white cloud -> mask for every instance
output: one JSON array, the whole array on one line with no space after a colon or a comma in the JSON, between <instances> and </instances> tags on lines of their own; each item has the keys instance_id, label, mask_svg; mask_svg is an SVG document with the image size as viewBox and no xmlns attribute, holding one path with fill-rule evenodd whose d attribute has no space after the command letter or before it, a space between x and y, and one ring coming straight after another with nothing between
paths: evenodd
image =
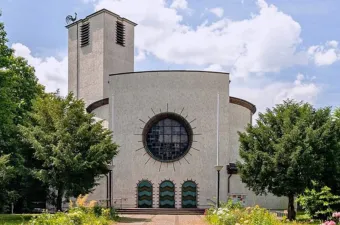
<instances>
[{"instance_id":1,"label":"white cloud","mask_svg":"<svg viewBox=\"0 0 340 225\"><path fill-rule=\"evenodd\" d=\"M82 0L83 2L87 4L88 3L95 3L97 1L95 0Z\"/></svg>"},{"instance_id":2,"label":"white cloud","mask_svg":"<svg viewBox=\"0 0 340 225\"><path fill-rule=\"evenodd\" d=\"M172 8L179 9L187 9L188 7L188 2L185 0L173 0L173 1L170 7Z\"/></svg>"},{"instance_id":3,"label":"white cloud","mask_svg":"<svg viewBox=\"0 0 340 225\"><path fill-rule=\"evenodd\" d=\"M217 8L213 8L209 10L210 12L214 14L218 17L220 18L223 17L224 11L224 9L220 7L215 7Z\"/></svg>"},{"instance_id":4,"label":"white cloud","mask_svg":"<svg viewBox=\"0 0 340 225\"><path fill-rule=\"evenodd\" d=\"M266 108L271 108L276 104L281 103L288 98L291 99L308 102L312 104L316 101L318 95L321 91L321 87L312 81L314 79L308 80L303 74L299 73L294 81L288 82L269 82L265 79L260 80L256 79L249 80L245 83L231 82L231 96L235 96L246 99L256 105L257 109L257 112L264 112ZM257 87L249 87L249 83L255 83ZM257 118L257 115L254 117Z\"/></svg>"},{"instance_id":5,"label":"white cloud","mask_svg":"<svg viewBox=\"0 0 340 225\"><path fill-rule=\"evenodd\" d=\"M43 58L35 57L31 54L31 50L26 46L20 43L15 43L11 46L15 51L15 56L20 56L26 59L30 65L34 67L36 72L35 74L39 80L39 82L45 86L47 92L54 92L58 89L60 89L60 95L67 95L67 90L68 58L63 56L63 60L59 60L54 57L47 57Z\"/></svg>"},{"instance_id":6,"label":"white cloud","mask_svg":"<svg viewBox=\"0 0 340 225\"><path fill-rule=\"evenodd\" d=\"M325 45L318 45L312 46L308 49L308 53L310 57L314 62L317 66L321 66L330 65L334 63L339 60L340 60L340 50L338 47L338 42L334 40L332 41L326 42Z\"/></svg>"},{"instance_id":7,"label":"white cloud","mask_svg":"<svg viewBox=\"0 0 340 225\"><path fill-rule=\"evenodd\" d=\"M338 42L334 40L330 41L325 44L331 47L336 48L338 47Z\"/></svg>"},{"instance_id":8,"label":"white cloud","mask_svg":"<svg viewBox=\"0 0 340 225\"><path fill-rule=\"evenodd\" d=\"M224 71L221 65L217 64L212 64L203 70L208 71L212 71L223 72Z\"/></svg>"},{"instance_id":9,"label":"white cloud","mask_svg":"<svg viewBox=\"0 0 340 225\"><path fill-rule=\"evenodd\" d=\"M217 64L230 71L233 76L246 77L251 73L279 72L283 68L289 67L298 64L304 64L308 63L307 53L296 50L301 42L301 27L292 17L280 11L273 5L269 5L263 0L257 0L259 12L248 19L237 21L221 18L211 23L206 22L194 27L184 24L183 18L178 9L167 5L165 0L99 0L94 4L95 10L106 8L139 24L136 28L135 41L136 48L141 51L154 56L167 63L182 64L187 64L206 67L212 64Z\"/></svg>"},{"instance_id":10,"label":"white cloud","mask_svg":"<svg viewBox=\"0 0 340 225\"><path fill-rule=\"evenodd\" d=\"M146 57L146 55L144 51L139 50L136 56L135 57L135 61L138 62L143 61Z\"/></svg>"}]
</instances>

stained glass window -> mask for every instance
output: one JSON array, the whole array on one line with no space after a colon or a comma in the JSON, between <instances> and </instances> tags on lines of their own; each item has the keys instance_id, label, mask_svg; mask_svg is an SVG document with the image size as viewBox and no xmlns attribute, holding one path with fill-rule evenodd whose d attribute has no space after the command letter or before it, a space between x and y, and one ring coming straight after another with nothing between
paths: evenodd
<instances>
[{"instance_id":1,"label":"stained glass window","mask_svg":"<svg viewBox=\"0 0 340 225\"><path fill-rule=\"evenodd\" d=\"M174 161L180 158L186 154L189 149L190 145L190 129L187 124L182 121L178 120L174 117L167 117L153 122L147 131L145 143L148 151L154 158L163 161Z\"/></svg>"}]
</instances>

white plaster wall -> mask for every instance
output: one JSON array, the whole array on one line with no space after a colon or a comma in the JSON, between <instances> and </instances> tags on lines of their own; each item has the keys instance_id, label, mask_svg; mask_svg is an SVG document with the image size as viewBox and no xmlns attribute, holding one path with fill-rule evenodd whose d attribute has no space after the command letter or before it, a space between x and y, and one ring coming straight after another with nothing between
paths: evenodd
<instances>
[{"instance_id":1,"label":"white plaster wall","mask_svg":"<svg viewBox=\"0 0 340 225\"><path fill-rule=\"evenodd\" d=\"M106 206L107 194L107 177L103 175L104 176L99 177L98 180L99 185L96 186L93 191L89 194L88 199L89 201L94 200L95 200L102 204ZM108 125L109 117L109 105L104 105L95 109L93 112L95 115L97 121L103 120L103 125L105 128L109 128L109 123Z\"/></svg>"},{"instance_id":2,"label":"white plaster wall","mask_svg":"<svg viewBox=\"0 0 340 225\"><path fill-rule=\"evenodd\" d=\"M284 197L279 197L275 196L272 194L268 193L268 195L257 195L253 192L246 188L245 184L243 184L239 175L233 175L230 180L231 182L230 189L232 194L245 194L246 196L246 206L253 206L258 205L265 208L278 210L287 209L288 205L288 198Z\"/></svg>"},{"instance_id":3,"label":"white plaster wall","mask_svg":"<svg viewBox=\"0 0 340 225\"><path fill-rule=\"evenodd\" d=\"M247 124L251 123L251 114L250 110L242 106L230 103L229 109L230 123L230 153L228 159L228 163L234 163L241 160L239 153L239 137L237 133L238 131L242 132L245 131ZM287 198L280 198L269 194L266 196L256 196L253 192L246 188L244 183L242 183L239 175L233 175L230 180L230 194L246 194L246 202L247 206L251 206L258 205L270 209L283 209L287 207L288 203Z\"/></svg>"},{"instance_id":4,"label":"white plaster wall","mask_svg":"<svg viewBox=\"0 0 340 225\"><path fill-rule=\"evenodd\" d=\"M228 155L228 163L235 163L235 162L240 160L239 151L239 136L237 132L239 131L241 132L245 131L247 124L251 123L252 114L250 110L249 109L239 105L235 104L229 103L229 113L230 127L229 125L230 133L230 152Z\"/></svg>"},{"instance_id":5,"label":"white plaster wall","mask_svg":"<svg viewBox=\"0 0 340 225\"><path fill-rule=\"evenodd\" d=\"M158 207L158 188L160 183L166 179L172 180L176 187L176 207L181 208L181 184L188 179L195 180L199 187L198 200L199 207L209 207L208 199L213 199L216 195L216 172L214 168L216 164L216 106L217 92L220 92L220 164L226 165L227 159L227 149L229 138L228 104L229 100L229 75L220 73L177 71L164 71L162 72L150 72L116 75L110 77L110 88L111 92L110 103L110 125L114 133L113 139L121 146L118 156L114 158L113 183L113 198L127 198L127 201L123 202L123 207L136 207L136 184L143 179L149 179L154 185L154 207ZM152 108L156 113L168 111L180 113L184 107L182 115L187 118L194 130L195 136L193 146L201 151L191 149L185 157L174 163L161 163L150 158L144 149L135 151L143 146L141 133L145 123L140 121L140 119L146 122L153 116ZM227 200L227 179L221 179L221 200ZM225 168L221 173L221 177L227 177Z\"/></svg>"},{"instance_id":6,"label":"white plaster wall","mask_svg":"<svg viewBox=\"0 0 340 225\"><path fill-rule=\"evenodd\" d=\"M68 92L73 92L76 97L77 97L77 78L76 74L77 68L77 25L70 27L68 31Z\"/></svg>"},{"instance_id":7,"label":"white plaster wall","mask_svg":"<svg viewBox=\"0 0 340 225\"><path fill-rule=\"evenodd\" d=\"M109 111L109 105L104 105L100 107L95 109L92 113L94 113L96 118L96 120L101 121L103 121L103 127L108 128L109 128L109 122L110 118Z\"/></svg>"},{"instance_id":8,"label":"white plaster wall","mask_svg":"<svg viewBox=\"0 0 340 225\"><path fill-rule=\"evenodd\" d=\"M105 39L104 46L104 80L103 78L104 86L104 95L107 96L109 91L108 88L111 86L107 85L109 78L109 74L113 74L125 72L134 72L134 26L130 23L123 21L119 21L125 25L125 46L123 46L116 44L116 23L118 20L117 18L108 13L105 13L105 26L104 35Z\"/></svg>"},{"instance_id":9,"label":"white plaster wall","mask_svg":"<svg viewBox=\"0 0 340 225\"><path fill-rule=\"evenodd\" d=\"M128 22L124 21L125 27L126 46L124 48L116 43L116 26L117 16L109 12L104 10L85 19L78 22L78 37L79 41L77 47L77 24L73 25L69 27L68 44L68 50L69 54L68 63L69 63L68 78L69 82L68 86L69 92L72 91L77 97L77 82L78 84L78 97L84 99L86 106L94 102L107 97L108 93L107 89L109 76L110 73L132 72L134 68L134 25ZM90 23L90 40L89 45L80 48L80 26L85 23ZM77 79L77 61L79 67L78 82ZM76 57L78 53L79 58Z\"/></svg>"}]
</instances>

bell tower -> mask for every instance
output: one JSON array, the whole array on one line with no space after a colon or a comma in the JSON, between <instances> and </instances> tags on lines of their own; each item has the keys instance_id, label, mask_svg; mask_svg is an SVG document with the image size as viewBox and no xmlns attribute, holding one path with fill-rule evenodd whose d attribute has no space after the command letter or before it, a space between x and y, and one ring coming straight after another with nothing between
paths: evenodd
<instances>
[{"instance_id":1,"label":"bell tower","mask_svg":"<svg viewBox=\"0 0 340 225\"><path fill-rule=\"evenodd\" d=\"M111 74L134 71L134 28L137 24L114 13L106 9L102 9L86 17L66 26L68 29L68 91L73 92L76 98L85 100L86 106L94 102L108 97L108 86L109 74Z\"/></svg>"}]
</instances>

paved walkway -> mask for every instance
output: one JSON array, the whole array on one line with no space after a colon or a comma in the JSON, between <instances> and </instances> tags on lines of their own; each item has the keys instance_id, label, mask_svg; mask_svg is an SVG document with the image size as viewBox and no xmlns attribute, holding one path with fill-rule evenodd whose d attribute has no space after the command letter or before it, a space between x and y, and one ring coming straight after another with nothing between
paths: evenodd
<instances>
[{"instance_id":1,"label":"paved walkway","mask_svg":"<svg viewBox=\"0 0 340 225\"><path fill-rule=\"evenodd\" d=\"M198 215L122 215L121 218L120 222L114 225L128 225L126 224L135 225L208 225L204 220L204 216Z\"/></svg>"}]
</instances>

